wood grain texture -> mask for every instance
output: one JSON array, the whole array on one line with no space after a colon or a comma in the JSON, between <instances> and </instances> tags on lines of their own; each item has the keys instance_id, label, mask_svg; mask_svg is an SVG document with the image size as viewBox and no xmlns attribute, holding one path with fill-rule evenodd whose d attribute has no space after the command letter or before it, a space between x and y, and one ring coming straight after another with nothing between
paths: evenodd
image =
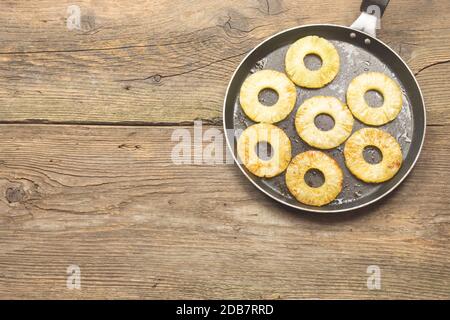
<instances>
[{"instance_id":1,"label":"wood grain texture","mask_svg":"<svg viewBox=\"0 0 450 320\"><path fill-rule=\"evenodd\" d=\"M0 127L0 194L4 195L0 200L0 297L91 298L439 298L450 298L449 241L450 230L449 199L445 195L450 192L450 168L446 155L450 153L449 128L431 127L422 157L409 178L390 196L377 205L354 213L330 215L298 213L276 204L256 190L240 173L234 165L171 165L172 127L116 127L37 125L20 126L8 125ZM82 290L66 290L66 267L71 264L80 265L82 275ZM382 291L368 291L366 285L368 265L379 265L382 272Z\"/></svg>"},{"instance_id":2,"label":"wood grain texture","mask_svg":"<svg viewBox=\"0 0 450 320\"><path fill-rule=\"evenodd\" d=\"M45 0L41 1L2 1L5 8L0 19L0 37L2 44L0 51L0 118L2 122L109 123L160 123L191 122L195 119L204 119L214 123L220 122L223 97L231 74L246 53L262 40L283 29L309 23L330 23L350 25L359 13L359 1L339 0L313 1L285 0L233 0L227 1L211 0L183 1L178 0L98 1L78 1L82 16L82 30L68 30L66 24L68 1ZM397 0L391 4L384 16L380 38L392 46L412 66L427 97L441 89L439 83L447 78L450 58L450 22L445 15L450 9L450 1L417 1ZM448 90L441 90L441 99L431 101L427 106L432 112L429 122L435 124L450 121L447 110Z\"/></svg>"},{"instance_id":3,"label":"wood grain texture","mask_svg":"<svg viewBox=\"0 0 450 320\"><path fill-rule=\"evenodd\" d=\"M393 0L384 16L379 36L406 60L416 75L423 90L427 107L428 125L425 146L416 168L393 194L369 208L346 214L322 215L295 212L275 203L256 190L234 165L175 165L171 162L172 134L175 129L191 130L194 119L204 119L209 128L220 129L223 96L232 73L244 55L263 39L283 29L309 23L331 23L349 25L357 16L360 2L345 0L228 0L77 1L82 13L82 29L70 31L66 28L67 8L73 1L21 1L3 0L0 4L0 137L0 298L251 298L412 298L450 299L450 201L447 195L450 191L450 118L448 110L450 74L450 2ZM68 290L66 268L73 263L81 267L81 290ZM381 290L367 290L368 265L379 265L382 273Z\"/></svg>"}]
</instances>

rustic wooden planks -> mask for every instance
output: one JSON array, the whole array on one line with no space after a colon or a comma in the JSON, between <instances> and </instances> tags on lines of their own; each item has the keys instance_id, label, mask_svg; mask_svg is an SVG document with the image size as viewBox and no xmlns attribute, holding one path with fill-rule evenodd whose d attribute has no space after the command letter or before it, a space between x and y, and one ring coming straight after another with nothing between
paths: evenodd
<instances>
[{"instance_id":1,"label":"rustic wooden planks","mask_svg":"<svg viewBox=\"0 0 450 320\"><path fill-rule=\"evenodd\" d=\"M173 127L135 127L32 125L9 125L0 127L0 195L0 240L0 297L165 298L337 298L449 298L449 199L444 195L450 192L450 167L446 158L450 151L447 127L431 127L422 157L411 175L400 188L378 205L350 214L323 215L300 213L288 210L259 193L240 173L234 165L172 165L170 155L175 142L171 142ZM82 272L82 291L67 290L65 269L71 264L80 265ZM382 271L382 291L369 291L366 287L366 268L371 264L380 266Z\"/></svg>"},{"instance_id":2,"label":"rustic wooden planks","mask_svg":"<svg viewBox=\"0 0 450 320\"><path fill-rule=\"evenodd\" d=\"M354 213L333 215L318 215L294 212L274 203L255 189L233 165L173 165L170 157L173 145L171 135L175 129L191 129L194 119L203 119L212 128L220 129L223 96L232 73L244 55L263 39L283 29L306 23L332 23L348 25L357 17L359 1L336 0L312 1L301 0L95 1L77 1L82 13L82 31L69 31L66 26L67 10L72 1L6 1L1 2L0 36L0 298L367 298L450 298L449 239L450 144L449 140L450 20L445 17L450 8L449 1L392 1L385 14L379 36L407 60L422 86L427 106L428 128L424 151L413 173L392 195L375 205ZM67 267L73 264L81 266L82 290L70 290L66 288ZM379 265L382 273L382 290L367 290L368 265Z\"/></svg>"},{"instance_id":3,"label":"rustic wooden planks","mask_svg":"<svg viewBox=\"0 0 450 320\"><path fill-rule=\"evenodd\" d=\"M232 72L247 52L263 39L281 30L301 24L322 23L351 24L359 13L359 1L338 0L316 1L280 0L215 1L132 1L79 1L82 17L82 30L68 30L66 24L68 2L48 0L44 1L9 1L0 19L0 37L2 44L0 51L0 122L110 123L161 123L188 122L198 118L216 122L220 121L223 97ZM391 4L384 17L380 36L407 60L416 73L425 92L435 92L441 80L445 79L450 58L449 22L444 16L450 9L449 1L410 1L402 0ZM450 123L447 109L448 89L440 99L432 101L429 107L434 111L429 123Z\"/></svg>"}]
</instances>

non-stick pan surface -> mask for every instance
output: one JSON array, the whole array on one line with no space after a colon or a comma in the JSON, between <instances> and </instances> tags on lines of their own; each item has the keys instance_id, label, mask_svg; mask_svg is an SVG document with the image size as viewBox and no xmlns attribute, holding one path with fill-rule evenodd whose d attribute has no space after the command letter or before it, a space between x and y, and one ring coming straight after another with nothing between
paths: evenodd
<instances>
[{"instance_id":1,"label":"non-stick pan surface","mask_svg":"<svg viewBox=\"0 0 450 320\"><path fill-rule=\"evenodd\" d=\"M363 207L378 200L388 194L403 181L416 162L424 140L426 116L422 94L413 73L398 55L386 45L377 39L363 32L346 27L333 25L307 25L284 31L266 40L249 53L236 70L230 82L224 102L224 124L228 145L239 167L249 180L262 191L279 202L298 209L317 212L341 212ZM293 157L299 153L313 149L300 139L295 129L294 120L298 108L306 99L318 95L335 96L345 103L346 99L346 91L351 80L359 74L370 71L382 72L393 78L400 84L403 94L403 109L395 120L379 128L392 134L401 145L404 161L400 171L389 181L379 184L364 183L353 176L345 166L343 154L343 143L340 147L330 150L322 150L338 162L344 173L343 191L331 204L321 207L312 207L298 202L289 192L286 186L284 173L271 179L259 178L250 173L238 160L236 153L236 142L239 135L243 130L254 123L243 113L239 101L239 94L242 83L250 74L263 69L270 69L285 72L284 58L288 47L298 39L312 35L316 35L331 41L339 52L341 62L339 74L330 84L320 89L310 89L297 87L297 101L294 109L288 118L276 124L285 131L291 140ZM354 131L367 126L355 119Z\"/></svg>"}]
</instances>

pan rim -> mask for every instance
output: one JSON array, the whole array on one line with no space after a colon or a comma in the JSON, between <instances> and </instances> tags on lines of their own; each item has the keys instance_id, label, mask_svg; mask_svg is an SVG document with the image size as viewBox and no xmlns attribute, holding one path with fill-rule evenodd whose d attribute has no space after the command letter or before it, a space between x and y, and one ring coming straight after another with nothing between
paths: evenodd
<instances>
[{"instance_id":1,"label":"pan rim","mask_svg":"<svg viewBox=\"0 0 450 320\"><path fill-rule=\"evenodd\" d=\"M423 147L425 139L427 126L425 102L421 88L413 72L408 65L399 54L392 49L385 43L381 40L365 32L350 27L333 24L307 24L305 25L297 26L283 30L269 37L262 41L246 54L234 71L228 84L223 103L223 127L228 148L233 156L234 161L245 176L253 185L265 194L277 202L294 209L300 211L329 214L330 213L339 213L352 211L366 207L380 200L388 195L392 192L405 180L417 163ZM227 132L226 123L226 106L231 84L232 84L238 71L246 60L260 47L267 42L276 37L292 30L310 27L323 27L321 26L329 27L342 28L351 31L355 31L363 34L370 39L380 43L386 48L399 58L410 74L414 81L418 90L419 95L422 102L423 114L423 133L418 150L412 162L407 170L397 183L396 183L384 193L377 197L361 204L353 207L337 209L317 209L313 207L301 207L288 203L282 199L276 197L262 188L252 179L239 162L233 148L231 146Z\"/></svg>"}]
</instances>

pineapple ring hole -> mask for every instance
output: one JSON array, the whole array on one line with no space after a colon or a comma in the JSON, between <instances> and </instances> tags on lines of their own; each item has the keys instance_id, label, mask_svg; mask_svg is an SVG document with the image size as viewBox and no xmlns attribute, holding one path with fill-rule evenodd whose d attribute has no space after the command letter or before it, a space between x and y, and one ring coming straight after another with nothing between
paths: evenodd
<instances>
[{"instance_id":1,"label":"pineapple ring hole","mask_svg":"<svg viewBox=\"0 0 450 320\"><path fill-rule=\"evenodd\" d=\"M384 102L384 97L382 93L380 91L371 89L373 90L368 90L364 95L365 100L368 105L369 106L373 108L378 108L383 106Z\"/></svg>"},{"instance_id":2,"label":"pineapple ring hole","mask_svg":"<svg viewBox=\"0 0 450 320\"><path fill-rule=\"evenodd\" d=\"M314 122L315 126L322 131L328 131L334 128L335 124L335 121L333 117L328 114L324 113L320 113L322 114L319 114L315 117Z\"/></svg>"},{"instance_id":3,"label":"pineapple ring hole","mask_svg":"<svg viewBox=\"0 0 450 320\"><path fill-rule=\"evenodd\" d=\"M255 151L257 155L261 160L266 161L270 160L273 156L273 154L274 154L272 145L269 142L265 141L259 141L255 146Z\"/></svg>"},{"instance_id":4,"label":"pineapple ring hole","mask_svg":"<svg viewBox=\"0 0 450 320\"><path fill-rule=\"evenodd\" d=\"M318 169L312 168L314 169L310 169L305 173L304 178L305 182L309 187L314 188L318 188L322 186L325 182L325 177L323 173L323 172Z\"/></svg>"},{"instance_id":5,"label":"pineapple ring hole","mask_svg":"<svg viewBox=\"0 0 450 320\"><path fill-rule=\"evenodd\" d=\"M380 163L383 159L383 155L381 150L378 147L370 145L368 146L366 146L363 150L363 156L365 161L370 164L376 164Z\"/></svg>"},{"instance_id":6,"label":"pineapple ring hole","mask_svg":"<svg viewBox=\"0 0 450 320\"><path fill-rule=\"evenodd\" d=\"M259 92L258 97L259 102L265 106L272 106L276 104L279 99L279 95L277 91L273 89L269 88L264 88L266 89L263 89Z\"/></svg>"},{"instance_id":7,"label":"pineapple ring hole","mask_svg":"<svg viewBox=\"0 0 450 320\"><path fill-rule=\"evenodd\" d=\"M312 71L314 71L318 70L322 67L323 63L323 61L321 57L317 54L311 53L313 54L308 54L304 57L303 61L306 68Z\"/></svg>"}]
</instances>

